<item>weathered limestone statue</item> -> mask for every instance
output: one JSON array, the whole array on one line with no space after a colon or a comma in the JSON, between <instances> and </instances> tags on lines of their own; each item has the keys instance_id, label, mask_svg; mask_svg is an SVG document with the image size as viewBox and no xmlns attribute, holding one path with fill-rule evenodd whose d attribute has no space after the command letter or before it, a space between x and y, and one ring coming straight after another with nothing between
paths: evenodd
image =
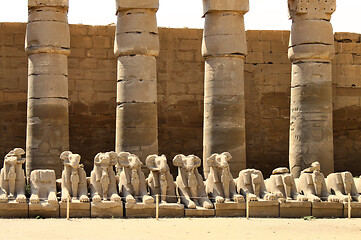
<instances>
[{"instance_id":1,"label":"weathered limestone statue","mask_svg":"<svg viewBox=\"0 0 361 240\"><path fill-rule=\"evenodd\" d=\"M207 158L207 164L210 168L210 172L205 182L206 192L208 196L215 200L216 203L230 202L234 201L235 202L244 202L244 197L236 192L236 188L233 177L230 171L229 161L232 159L231 153L225 152L221 154L213 154Z\"/></svg>"},{"instance_id":2,"label":"weathered limestone statue","mask_svg":"<svg viewBox=\"0 0 361 240\"><path fill-rule=\"evenodd\" d=\"M89 202L87 184L86 173L83 168L83 164L80 164L81 155L77 154L74 154L70 151L65 151L60 155L60 159L63 160L64 165L64 169L62 173L61 192L61 201L67 201L68 196L73 200L80 200L80 202Z\"/></svg>"},{"instance_id":3,"label":"weathered limestone statue","mask_svg":"<svg viewBox=\"0 0 361 240\"><path fill-rule=\"evenodd\" d=\"M250 201L266 200L270 201L271 200L276 200L276 196L273 194L267 191L264 181L263 175L261 171L254 169L246 169L241 171L240 170L238 178L236 180L235 179L237 192L241 194L245 197L247 197L247 193Z\"/></svg>"},{"instance_id":4,"label":"weathered limestone statue","mask_svg":"<svg viewBox=\"0 0 361 240\"><path fill-rule=\"evenodd\" d=\"M116 183L116 179L114 171L112 167L118 163L118 154L114 152L109 152L103 153L101 152L96 155L94 159L94 167L91 172L90 179L90 195L92 200L91 207L91 217L123 217L123 206L121 200L121 198L118 194Z\"/></svg>"},{"instance_id":5,"label":"weathered limestone statue","mask_svg":"<svg viewBox=\"0 0 361 240\"><path fill-rule=\"evenodd\" d=\"M62 169L61 161L59 161L59 155L69 148L68 95L68 73L67 58L70 53L70 38L69 27L67 18L68 6L68 0L28 0L29 15L26 34L25 49L28 56L28 99L27 110L26 167L27 177L33 169L54 169L58 178L60 178Z\"/></svg>"},{"instance_id":6,"label":"weathered limestone statue","mask_svg":"<svg viewBox=\"0 0 361 240\"><path fill-rule=\"evenodd\" d=\"M244 78L244 59L247 52L246 36L244 22L244 15L249 9L249 0L203 0L203 10L205 21L203 39L202 54L205 59L205 81L204 104L204 119L203 144L204 148L203 159L205 179L207 178L210 170L206 160L215 152L220 152L227 148L236 161L231 162L232 174L238 174L237 169L246 168L245 121Z\"/></svg>"},{"instance_id":7,"label":"weathered limestone statue","mask_svg":"<svg viewBox=\"0 0 361 240\"><path fill-rule=\"evenodd\" d=\"M154 203L153 197L149 196L147 191L147 187L144 174L141 170L142 163L138 157L134 154L126 152L121 152L118 154L119 160L117 166L117 171L119 175L119 192L122 197L125 197L126 202L129 207L137 202L150 203Z\"/></svg>"},{"instance_id":8,"label":"weathered limestone statue","mask_svg":"<svg viewBox=\"0 0 361 240\"><path fill-rule=\"evenodd\" d=\"M322 167L322 173L328 175L334 171L333 145L332 112L332 68L331 61L334 57L334 38L331 22L330 24L331 14L336 10L336 0L310 0L306 1L302 0L288 0L290 17L292 20L292 27L288 54L292 64L291 97L290 134L289 157L291 172L295 178L299 177L302 170L309 166L315 161L319 161Z\"/></svg>"},{"instance_id":9,"label":"weathered limestone statue","mask_svg":"<svg viewBox=\"0 0 361 240\"><path fill-rule=\"evenodd\" d=\"M326 179L326 183L328 191L335 194L340 200L342 202L347 202L348 200L348 194L351 194L352 199L355 201L361 202L361 196L358 192L355 183L354 179L351 173L349 172L343 172L339 173L333 173L328 175Z\"/></svg>"},{"instance_id":10,"label":"weathered limestone statue","mask_svg":"<svg viewBox=\"0 0 361 240\"><path fill-rule=\"evenodd\" d=\"M167 159L165 155L157 156L159 155L151 155L146 158L146 165L150 171L147 181L150 193L153 196L157 194L160 196L161 203L177 203L176 190L176 186L173 179L173 176L171 175L169 167L167 163Z\"/></svg>"},{"instance_id":11,"label":"weathered limestone statue","mask_svg":"<svg viewBox=\"0 0 361 240\"><path fill-rule=\"evenodd\" d=\"M186 207L190 209L194 209L198 207L202 207L208 209L214 208L212 202L209 200L205 191L205 188L202 176L198 173L198 169L201 165L201 159L194 155L190 155L186 156L182 154L179 154L174 157L173 162L174 166L178 167L178 175L176 178L176 182L179 194L182 202Z\"/></svg>"},{"instance_id":12,"label":"weathered limestone statue","mask_svg":"<svg viewBox=\"0 0 361 240\"><path fill-rule=\"evenodd\" d=\"M117 14L117 22L114 51L115 55L118 59L117 91L116 128L116 152L118 153L123 151L132 152L138 156L144 163L146 156L158 153L157 122L157 87L156 58L159 54L159 39L156 19L156 15L159 5L159 0L136 1L132 0L116 0Z\"/></svg>"},{"instance_id":13,"label":"weathered limestone statue","mask_svg":"<svg viewBox=\"0 0 361 240\"><path fill-rule=\"evenodd\" d=\"M269 179L266 180L266 187L267 191L273 194L277 197L279 201L283 202L295 200L300 201L308 201L307 197L297 192L297 187L294 180L293 175L289 173L289 169L284 167L280 167L273 170L272 174Z\"/></svg>"},{"instance_id":14,"label":"weathered limestone statue","mask_svg":"<svg viewBox=\"0 0 361 240\"><path fill-rule=\"evenodd\" d=\"M0 202L8 202L8 200L15 200L19 203L26 203L25 188L25 176L23 168L22 170L22 165L26 159L21 157L26 153L23 149L19 148L15 148L6 155L4 159L4 165L1 170L0 177Z\"/></svg>"},{"instance_id":15,"label":"weathered limestone statue","mask_svg":"<svg viewBox=\"0 0 361 240\"><path fill-rule=\"evenodd\" d=\"M49 217L59 217L59 206L57 198L56 183L56 176L54 170L33 170L30 175L31 190L31 194L29 208L29 216L32 217L38 216Z\"/></svg>"},{"instance_id":16,"label":"weathered limestone statue","mask_svg":"<svg viewBox=\"0 0 361 240\"><path fill-rule=\"evenodd\" d=\"M110 200L111 201L121 201L121 199L117 192L116 182L115 175L113 168L118 162L118 155L114 152L107 152L105 153L99 153L95 156L94 161L94 167L91 172L90 181L90 191L92 202L98 202Z\"/></svg>"},{"instance_id":17,"label":"weathered limestone statue","mask_svg":"<svg viewBox=\"0 0 361 240\"><path fill-rule=\"evenodd\" d=\"M310 167L302 171L300 177L298 181L298 190L304 194L307 197L309 201L316 202L325 201L334 202L338 202L339 198L328 191L327 188L324 176L320 171L320 164L317 162L313 162Z\"/></svg>"},{"instance_id":18,"label":"weathered limestone statue","mask_svg":"<svg viewBox=\"0 0 361 240\"><path fill-rule=\"evenodd\" d=\"M173 176L171 175L169 167L167 163L167 159L165 155L160 156L155 154L147 157L146 160L146 165L150 172L147 181L149 191L152 196L158 194L160 198L159 211L159 215L163 217L184 217L185 215L184 205L178 202L177 192L176 189L176 185L173 180Z\"/></svg>"}]
</instances>

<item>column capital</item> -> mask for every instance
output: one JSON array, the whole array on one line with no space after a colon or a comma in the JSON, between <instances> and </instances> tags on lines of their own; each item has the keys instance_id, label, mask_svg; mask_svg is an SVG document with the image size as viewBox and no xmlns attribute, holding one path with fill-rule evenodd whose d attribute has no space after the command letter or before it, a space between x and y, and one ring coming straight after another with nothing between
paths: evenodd
<instances>
[{"instance_id":1,"label":"column capital","mask_svg":"<svg viewBox=\"0 0 361 240\"><path fill-rule=\"evenodd\" d=\"M203 12L204 16L207 13L214 11L233 11L237 12L246 13L249 11L249 0L203 0Z\"/></svg>"},{"instance_id":2,"label":"column capital","mask_svg":"<svg viewBox=\"0 0 361 240\"><path fill-rule=\"evenodd\" d=\"M153 9L158 10L159 6L159 0L116 0L116 6L117 12L121 10L128 9Z\"/></svg>"},{"instance_id":3,"label":"column capital","mask_svg":"<svg viewBox=\"0 0 361 240\"><path fill-rule=\"evenodd\" d=\"M293 21L306 20L331 20L331 15L335 12L336 8L336 0L288 0L289 16Z\"/></svg>"},{"instance_id":4,"label":"column capital","mask_svg":"<svg viewBox=\"0 0 361 240\"><path fill-rule=\"evenodd\" d=\"M64 8L68 9L69 7L69 0L28 0L28 8L41 7L57 7Z\"/></svg>"}]
</instances>

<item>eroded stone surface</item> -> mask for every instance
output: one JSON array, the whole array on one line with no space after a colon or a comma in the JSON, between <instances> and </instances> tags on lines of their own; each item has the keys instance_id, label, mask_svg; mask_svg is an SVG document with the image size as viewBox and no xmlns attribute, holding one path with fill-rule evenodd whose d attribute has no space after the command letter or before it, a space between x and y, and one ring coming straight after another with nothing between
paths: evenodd
<instances>
[{"instance_id":1,"label":"eroded stone surface","mask_svg":"<svg viewBox=\"0 0 361 240\"><path fill-rule=\"evenodd\" d=\"M361 202L361 195L358 193L354 179L351 173L349 172L343 172L339 173L333 173L328 175L326 179L326 182L328 191L333 193L339 198L340 202L348 202L349 194L351 195L351 201L354 201Z\"/></svg>"}]
</instances>

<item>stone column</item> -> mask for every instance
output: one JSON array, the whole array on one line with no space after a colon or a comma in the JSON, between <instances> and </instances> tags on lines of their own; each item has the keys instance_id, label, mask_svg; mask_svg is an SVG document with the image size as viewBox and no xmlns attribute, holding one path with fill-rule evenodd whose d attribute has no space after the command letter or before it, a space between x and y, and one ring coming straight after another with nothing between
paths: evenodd
<instances>
[{"instance_id":1,"label":"stone column","mask_svg":"<svg viewBox=\"0 0 361 240\"><path fill-rule=\"evenodd\" d=\"M203 8L205 20L205 24L203 37L202 54L205 59L205 81L204 104L204 115L203 158L204 173L207 178L209 172L209 168L206 163L206 159L214 153L230 152L233 158L230 164L232 174L238 175L238 171L246 167L245 124L244 76L244 60L247 52L246 37L244 22L244 15L249 9L249 4L248 0L203 0Z\"/></svg>"},{"instance_id":2,"label":"stone column","mask_svg":"<svg viewBox=\"0 0 361 240\"><path fill-rule=\"evenodd\" d=\"M117 22L114 51L118 59L117 90L116 127L116 152L127 151L136 154L144 162L148 155L158 153L157 99L157 89L156 58L159 54L159 39L156 18L156 14L159 4L158 0L116 0L117 14Z\"/></svg>"},{"instance_id":3,"label":"stone column","mask_svg":"<svg viewBox=\"0 0 361 240\"><path fill-rule=\"evenodd\" d=\"M330 22L331 14L335 11L336 5L336 0L288 0L289 10L292 21L292 25L289 50L289 57L292 63L291 98L290 129L289 157L290 169L294 177L299 177L301 171L310 166L312 162L317 161L321 163L321 171L326 175L334 171L333 143L332 110L332 71L331 61L334 56L334 39L332 26Z\"/></svg>"},{"instance_id":4,"label":"stone column","mask_svg":"<svg viewBox=\"0 0 361 240\"><path fill-rule=\"evenodd\" d=\"M26 170L28 178L32 170L37 169L50 169L55 170L57 177L61 176L62 164L59 158L60 154L69 148L68 98L68 73L67 58L70 53L70 38L69 27L67 18L68 6L68 0L28 0L28 5L29 11L25 45L25 49L28 56L28 100L27 113Z\"/></svg>"}]
</instances>

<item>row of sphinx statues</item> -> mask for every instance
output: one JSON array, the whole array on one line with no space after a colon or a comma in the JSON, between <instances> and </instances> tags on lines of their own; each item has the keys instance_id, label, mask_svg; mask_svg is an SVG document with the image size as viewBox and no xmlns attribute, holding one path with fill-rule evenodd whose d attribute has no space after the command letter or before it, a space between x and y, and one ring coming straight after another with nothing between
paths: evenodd
<instances>
[{"instance_id":1,"label":"row of sphinx statues","mask_svg":"<svg viewBox=\"0 0 361 240\"><path fill-rule=\"evenodd\" d=\"M232 157L230 153L214 154L207 159L210 172L206 180L199 174L198 169L201 165L201 159L193 154L187 156L180 154L174 157L172 164L178 168L178 175L175 181L171 173L165 156L151 155L146 158L146 165L150 172L147 179L141 169L142 163L136 155L126 152L117 153L113 152L98 153L94 159L94 167L88 178L80 162L81 156L65 150L60 157L64 164L64 168L61 179L56 180L54 170L35 170L31 172L30 177L31 193L29 202L35 204L44 201L51 203L58 203L56 181L61 185L61 201L76 200L82 202L123 201L129 205L140 203L155 203L154 195L159 194L161 203L177 203L179 198L186 208L191 209L198 207L209 209L214 208L213 203L242 202L248 197L249 201L276 200L281 202L294 201L318 201L341 202L348 201L350 193L353 200L361 202L359 179L354 179L350 172L332 173L325 178L320 171L320 163L314 162L311 166L303 171L298 179L294 179L286 167L276 168L268 179L264 179L261 171L254 169L241 170L235 180L231 174L228 164ZM22 156L26 153L20 148L15 148L6 155L0 177L0 202L3 203L12 200L21 203L27 202L25 191L25 175L22 166L25 160Z\"/></svg>"}]
</instances>

